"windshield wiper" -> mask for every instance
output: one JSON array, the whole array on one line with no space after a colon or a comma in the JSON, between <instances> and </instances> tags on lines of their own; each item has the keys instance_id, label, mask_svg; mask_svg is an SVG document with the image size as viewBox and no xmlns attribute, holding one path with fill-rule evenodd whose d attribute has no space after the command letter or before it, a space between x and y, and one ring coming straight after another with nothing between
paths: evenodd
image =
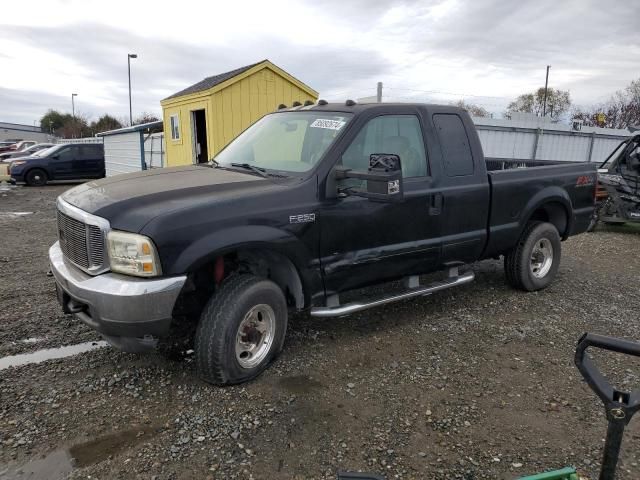
<instances>
[{"instance_id":1,"label":"windshield wiper","mask_svg":"<svg viewBox=\"0 0 640 480\"><path fill-rule=\"evenodd\" d=\"M231 163L230 165L234 167L238 167L250 170L258 174L263 177L267 177L266 169L255 166L248 163Z\"/></svg>"}]
</instances>

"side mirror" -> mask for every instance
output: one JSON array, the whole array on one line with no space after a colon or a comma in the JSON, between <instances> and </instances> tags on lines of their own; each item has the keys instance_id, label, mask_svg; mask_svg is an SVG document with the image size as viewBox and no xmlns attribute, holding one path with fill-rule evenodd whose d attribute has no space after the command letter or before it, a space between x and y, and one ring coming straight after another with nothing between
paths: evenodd
<instances>
[{"instance_id":1,"label":"side mirror","mask_svg":"<svg viewBox=\"0 0 640 480\"><path fill-rule=\"evenodd\" d=\"M59 159L60 158L59 154L56 154L51 157L51 158L55 160Z\"/></svg>"},{"instance_id":2,"label":"side mirror","mask_svg":"<svg viewBox=\"0 0 640 480\"><path fill-rule=\"evenodd\" d=\"M365 180L367 184L366 190L358 188L349 187L342 189L340 193L367 198L373 201L388 202L403 202L403 192L401 162L400 157L395 154L370 154L369 167L367 172L360 172L342 167L335 168L335 176L336 180L346 179L351 178Z\"/></svg>"}]
</instances>

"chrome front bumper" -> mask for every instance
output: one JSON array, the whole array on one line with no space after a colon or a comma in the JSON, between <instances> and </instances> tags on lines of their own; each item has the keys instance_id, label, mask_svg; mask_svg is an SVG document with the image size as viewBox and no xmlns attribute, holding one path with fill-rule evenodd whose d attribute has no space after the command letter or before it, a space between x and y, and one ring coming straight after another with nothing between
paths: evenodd
<instances>
[{"instance_id":1,"label":"chrome front bumper","mask_svg":"<svg viewBox=\"0 0 640 480\"><path fill-rule=\"evenodd\" d=\"M49 250L51 269L57 283L58 297L66 313L73 313L76 317L96 330L117 346L127 350L133 349L124 347L112 338L131 338L158 337L168 334L174 306L180 292L186 280L186 276L178 276L155 279L145 279L110 273L92 276L80 270L65 259L58 241Z\"/></svg>"}]
</instances>

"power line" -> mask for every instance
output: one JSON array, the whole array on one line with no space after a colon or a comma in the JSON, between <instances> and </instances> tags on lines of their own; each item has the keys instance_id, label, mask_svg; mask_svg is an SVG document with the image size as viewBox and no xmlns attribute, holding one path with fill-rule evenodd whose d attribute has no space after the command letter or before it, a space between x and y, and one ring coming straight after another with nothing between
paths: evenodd
<instances>
[{"instance_id":1,"label":"power line","mask_svg":"<svg viewBox=\"0 0 640 480\"><path fill-rule=\"evenodd\" d=\"M483 98L506 99L511 99L514 97L500 96L478 95L474 94L439 91L426 90L407 88L393 87L389 87L385 86L385 89L393 90L410 91L426 93L431 94L452 95L457 96L472 97Z\"/></svg>"}]
</instances>

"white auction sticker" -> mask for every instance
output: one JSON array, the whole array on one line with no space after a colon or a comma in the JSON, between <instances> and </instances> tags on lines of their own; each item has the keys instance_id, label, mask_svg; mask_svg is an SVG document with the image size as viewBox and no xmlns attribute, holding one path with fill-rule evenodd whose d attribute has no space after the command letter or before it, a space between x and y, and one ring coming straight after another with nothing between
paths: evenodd
<instances>
[{"instance_id":1,"label":"white auction sticker","mask_svg":"<svg viewBox=\"0 0 640 480\"><path fill-rule=\"evenodd\" d=\"M340 130L346 123L345 121L326 119L316 119L309 127L316 128L320 128L336 130Z\"/></svg>"}]
</instances>

